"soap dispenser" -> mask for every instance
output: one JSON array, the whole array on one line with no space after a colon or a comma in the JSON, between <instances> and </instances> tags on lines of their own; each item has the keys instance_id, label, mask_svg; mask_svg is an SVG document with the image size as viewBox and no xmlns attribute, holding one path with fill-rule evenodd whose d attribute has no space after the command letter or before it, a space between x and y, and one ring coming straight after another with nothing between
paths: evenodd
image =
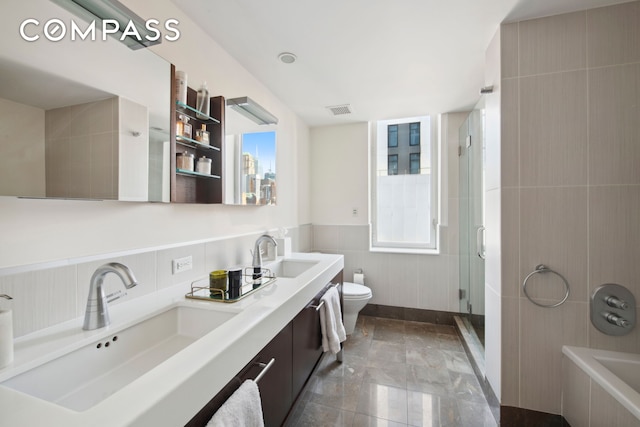
<instances>
[{"instance_id":1,"label":"soap dispenser","mask_svg":"<svg viewBox=\"0 0 640 427\"><path fill-rule=\"evenodd\" d=\"M13 335L12 314L12 310L0 310L0 368L5 367L13 362L14 351L13 346ZM13 298L5 294L0 294L0 298L4 298L10 300Z\"/></svg>"},{"instance_id":2,"label":"soap dispenser","mask_svg":"<svg viewBox=\"0 0 640 427\"><path fill-rule=\"evenodd\" d=\"M196 118L205 120L209 119L210 108L209 107L209 93L206 82L203 83L199 90L197 91L196 108L200 113L196 113Z\"/></svg>"}]
</instances>

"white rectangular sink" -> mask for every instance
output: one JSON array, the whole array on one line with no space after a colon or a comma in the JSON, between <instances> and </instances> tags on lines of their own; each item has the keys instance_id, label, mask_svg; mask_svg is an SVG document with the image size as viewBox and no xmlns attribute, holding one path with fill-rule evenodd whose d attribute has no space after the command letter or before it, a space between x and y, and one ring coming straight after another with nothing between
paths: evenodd
<instances>
[{"instance_id":1,"label":"white rectangular sink","mask_svg":"<svg viewBox=\"0 0 640 427\"><path fill-rule=\"evenodd\" d=\"M233 317L236 313L182 306L176 306L121 331L115 332L100 340L74 351L3 382L2 385L79 412L85 411L97 404Z\"/></svg>"},{"instance_id":2,"label":"white rectangular sink","mask_svg":"<svg viewBox=\"0 0 640 427\"><path fill-rule=\"evenodd\" d=\"M265 267L269 268L274 275L279 278L296 278L307 271L318 263L318 261L290 259L282 259L265 265Z\"/></svg>"}]
</instances>

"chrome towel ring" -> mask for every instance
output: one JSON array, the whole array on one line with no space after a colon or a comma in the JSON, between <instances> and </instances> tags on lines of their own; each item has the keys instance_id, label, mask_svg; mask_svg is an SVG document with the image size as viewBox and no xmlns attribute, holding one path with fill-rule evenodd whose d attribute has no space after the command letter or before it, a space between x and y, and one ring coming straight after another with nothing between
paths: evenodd
<instances>
[{"instance_id":1,"label":"chrome towel ring","mask_svg":"<svg viewBox=\"0 0 640 427\"><path fill-rule=\"evenodd\" d=\"M548 308L553 308L559 306L565 302L568 298L570 293L570 288L568 283L564 276L542 264L540 264L535 267L535 270L526 276L523 282L523 291L526 297L533 303L541 307ZM565 292L564 298L560 301L554 304L542 304L533 300L529 295L527 289L527 281L534 275L541 273L551 273L556 275L561 278L564 284Z\"/></svg>"}]
</instances>

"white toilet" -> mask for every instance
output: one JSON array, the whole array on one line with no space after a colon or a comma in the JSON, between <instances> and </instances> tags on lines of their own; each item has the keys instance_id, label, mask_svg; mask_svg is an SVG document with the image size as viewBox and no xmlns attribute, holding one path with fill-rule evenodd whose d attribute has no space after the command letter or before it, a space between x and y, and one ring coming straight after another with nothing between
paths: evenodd
<instances>
[{"instance_id":1,"label":"white toilet","mask_svg":"<svg viewBox=\"0 0 640 427\"><path fill-rule=\"evenodd\" d=\"M363 285L349 282L343 282L344 314L343 312L345 330L347 335L351 335L354 331L358 315L358 314L372 297L371 289Z\"/></svg>"}]
</instances>

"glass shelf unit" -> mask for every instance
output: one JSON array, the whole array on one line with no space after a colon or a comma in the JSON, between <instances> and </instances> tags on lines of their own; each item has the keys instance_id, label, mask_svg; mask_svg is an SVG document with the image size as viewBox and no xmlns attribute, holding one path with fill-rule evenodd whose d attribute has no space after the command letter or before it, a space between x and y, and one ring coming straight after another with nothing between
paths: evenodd
<instances>
[{"instance_id":1,"label":"glass shelf unit","mask_svg":"<svg viewBox=\"0 0 640 427\"><path fill-rule=\"evenodd\" d=\"M198 172L186 170L178 168L176 168L176 173L180 175L187 176L206 178L213 179L220 179L221 177L217 175L203 174Z\"/></svg>"},{"instance_id":2,"label":"glass shelf unit","mask_svg":"<svg viewBox=\"0 0 640 427\"><path fill-rule=\"evenodd\" d=\"M211 145L205 144L193 139L187 137L181 136L176 135L176 143L184 146L193 148L211 150L217 151L221 151L220 148Z\"/></svg>"},{"instance_id":3,"label":"glass shelf unit","mask_svg":"<svg viewBox=\"0 0 640 427\"><path fill-rule=\"evenodd\" d=\"M214 118L204 114L198 110L188 105L176 100L176 110L180 113L184 114L191 118L205 124L213 123L220 124L220 121ZM205 117L204 119L197 116L198 114Z\"/></svg>"}]
</instances>

